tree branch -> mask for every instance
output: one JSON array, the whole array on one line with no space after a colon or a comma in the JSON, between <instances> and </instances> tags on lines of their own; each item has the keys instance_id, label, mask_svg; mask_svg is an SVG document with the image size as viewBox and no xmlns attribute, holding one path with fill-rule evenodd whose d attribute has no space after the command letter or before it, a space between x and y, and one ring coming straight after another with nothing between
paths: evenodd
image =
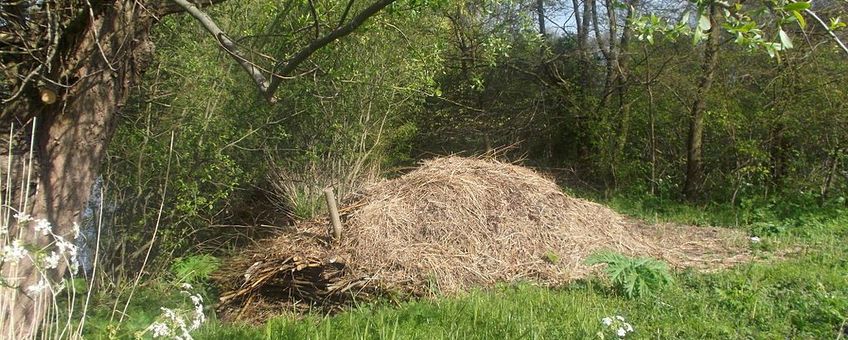
<instances>
[{"instance_id":1,"label":"tree branch","mask_svg":"<svg viewBox=\"0 0 848 340\"><path fill-rule=\"evenodd\" d=\"M206 13L200 10L192 3L187 0L172 0L201 23L205 29L215 37L222 49L233 57L246 72L250 75L261 92L269 99L273 94L269 92L269 82L261 72L259 68L249 61L237 47L235 43L228 37Z\"/></svg>"},{"instance_id":2,"label":"tree branch","mask_svg":"<svg viewBox=\"0 0 848 340\"><path fill-rule=\"evenodd\" d=\"M380 0L365 9L354 17L346 24L335 29L320 39L316 40L312 42L293 56L284 66L282 62L275 66L274 71L280 67L280 72L273 72L272 79L268 88L265 94L268 101L274 102L273 95L280 83L285 77L290 75L299 65L310 57L313 53L334 41L348 35L364 23L366 20L394 2L396 0Z\"/></svg>"},{"instance_id":3,"label":"tree branch","mask_svg":"<svg viewBox=\"0 0 848 340\"><path fill-rule=\"evenodd\" d=\"M214 36L223 50L232 56L253 79L255 84L268 102L275 103L276 99L274 95L282 80L290 76L296 69L300 65L318 50L338 39L347 36L363 24L366 20L394 2L396 0L379 0L363 10L344 25L338 27L326 35L313 41L298 52L286 62L278 62L270 72L270 81L263 75L262 70L245 57L234 42L221 30L210 16L198 9L192 1L201 1L199 0L172 0L177 5L198 20L205 29ZM220 2L224 0L210 0ZM352 4L351 0L348 5Z\"/></svg>"},{"instance_id":4,"label":"tree branch","mask_svg":"<svg viewBox=\"0 0 848 340\"><path fill-rule=\"evenodd\" d=\"M815 19L828 33L836 42L847 55L848 53L848 47L841 40L819 16L814 12L808 9L803 10L809 15Z\"/></svg>"},{"instance_id":5,"label":"tree branch","mask_svg":"<svg viewBox=\"0 0 848 340\"><path fill-rule=\"evenodd\" d=\"M166 0L156 4L152 5L149 9L153 12L158 16L162 16L179 13L186 11L187 9L183 6L177 3L172 3ZM198 7L205 7L213 5L223 2L227 0L190 0L189 2L193 4Z\"/></svg>"}]
</instances>

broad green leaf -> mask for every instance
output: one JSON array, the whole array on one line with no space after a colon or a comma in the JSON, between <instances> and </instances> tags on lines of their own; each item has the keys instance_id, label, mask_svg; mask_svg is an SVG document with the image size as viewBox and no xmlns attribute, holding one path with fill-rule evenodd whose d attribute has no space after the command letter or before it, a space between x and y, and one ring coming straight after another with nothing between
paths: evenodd
<instances>
[{"instance_id":1,"label":"broad green leaf","mask_svg":"<svg viewBox=\"0 0 848 340\"><path fill-rule=\"evenodd\" d=\"M711 27L711 23L709 17L706 15L702 14L699 19L698 28L702 31L706 31L710 29Z\"/></svg>"},{"instance_id":2,"label":"broad green leaf","mask_svg":"<svg viewBox=\"0 0 848 340\"><path fill-rule=\"evenodd\" d=\"M697 44L703 39L704 35L703 31L702 31L699 29L698 29L694 31L692 37L692 44L695 45Z\"/></svg>"},{"instance_id":3,"label":"broad green leaf","mask_svg":"<svg viewBox=\"0 0 848 340\"><path fill-rule=\"evenodd\" d=\"M812 6L809 2L794 2L788 4L784 6L784 10L789 11L799 11L808 9Z\"/></svg>"},{"instance_id":4,"label":"broad green leaf","mask_svg":"<svg viewBox=\"0 0 848 340\"><path fill-rule=\"evenodd\" d=\"M780 39L783 49L788 49L793 48L793 44L790 37L788 35L784 30L780 29L779 31L779 35Z\"/></svg>"},{"instance_id":5,"label":"broad green leaf","mask_svg":"<svg viewBox=\"0 0 848 340\"><path fill-rule=\"evenodd\" d=\"M807 28L806 27L806 22L802 14L798 11L792 11L793 16L795 17L799 24L799 26L803 29Z\"/></svg>"}]
</instances>

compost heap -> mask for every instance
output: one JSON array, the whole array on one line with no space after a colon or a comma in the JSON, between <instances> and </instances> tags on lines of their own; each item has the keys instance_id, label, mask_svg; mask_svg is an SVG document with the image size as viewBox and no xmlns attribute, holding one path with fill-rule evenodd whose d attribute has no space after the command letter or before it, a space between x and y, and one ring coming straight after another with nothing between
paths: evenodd
<instances>
[{"instance_id":1,"label":"compost heap","mask_svg":"<svg viewBox=\"0 0 848 340\"><path fill-rule=\"evenodd\" d=\"M585 276L594 270L583 263L586 257L598 251L607 250L634 256L648 256L664 260L674 267L692 267L703 270L728 266L748 258L740 233L716 228L645 224L622 216L604 206L565 195L554 182L527 168L490 159L448 157L424 161L418 169L398 178L380 182L349 198L342 210L343 228L341 240L331 240L327 218L301 223L273 238L264 240L229 260L214 277L221 290L219 309L223 318L257 320L287 310L333 308L378 297L407 297L457 293L476 287L487 287L500 282L532 282L545 285L560 285Z\"/></svg>"}]
</instances>

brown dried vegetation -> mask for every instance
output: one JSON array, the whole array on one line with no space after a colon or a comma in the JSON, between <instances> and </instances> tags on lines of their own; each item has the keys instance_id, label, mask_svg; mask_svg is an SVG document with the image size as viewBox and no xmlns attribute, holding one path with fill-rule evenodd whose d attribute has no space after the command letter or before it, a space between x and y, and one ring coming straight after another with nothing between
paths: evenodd
<instances>
[{"instance_id":1,"label":"brown dried vegetation","mask_svg":"<svg viewBox=\"0 0 848 340\"><path fill-rule=\"evenodd\" d=\"M522 281L554 286L584 277L594 270L583 263L586 257L599 250L610 250L633 256L649 256L662 259L675 267L690 267L705 270L731 265L749 259L741 234L730 230L672 225L651 226L622 216L604 206L565 195L554 182L527 168L490 159L449 157L424 161L420 168L396 179L382 181L349 199L343 212L344 228L341 240L330 240L327 221L312 221L300 224L276 237L262 241L231 259L215 277L222 290L220 309L225 319L261 320L266 316L286 310L304 310L295 306L333 308L376 297L403 297L458 293L474 287L488 287L497 283Z\"/></svg>"}]
</instances>

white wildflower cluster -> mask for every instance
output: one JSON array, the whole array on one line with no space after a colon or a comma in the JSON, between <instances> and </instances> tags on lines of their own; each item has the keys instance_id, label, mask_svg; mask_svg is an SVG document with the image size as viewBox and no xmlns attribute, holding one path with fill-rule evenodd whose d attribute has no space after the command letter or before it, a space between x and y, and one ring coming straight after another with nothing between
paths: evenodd
<instances>
[{"instance_id":1,"label":"white wildflower cluster","mask_svg":"<svg viewBox=\"0 0 848 340\"><path fill-rule=\"evenodd\" d=\"M627 323L624 317L619 315L617 315L613 317L605 317L601 320L606 329L615 333L619 338L623 338L629 333L635 331L631 324Z\"/></svg>"},{"instance_id":2,"label":"white wildflower cluster","mask_svg":"<svg viewBox=\"0 0 848 340\"><path fill-rule=\"evenodd\" d=\"M67 241L61 236L54 234L56 248L58 248L60 254L64 254L69 261L69 268L72 274L75 275L77 274L79 267L78 254L78 250L77 246L72 243Z\"/></svg>"},{"instance_id":3,"label":"white wildflower cluster","mask_svg":"<svg viewBox=\"0 0 848 340\"><path fill-rule=\"evenodd\" d=\"M40 219L35 221L35 231L40 233L45 236L53 233L52 226L50 222L44 219Z\"/></svg>"},{"instance_id":4,"label":"white wildflower cluster","mask_svg":"<svg viewBox=\"0 0 848 340\"><path fill-rule=\"evenodd\" d=\"M185 311L177 310L161 307L162 314L157 321L150 325L147 329L151 334L153 338L171 338L177 340L192 340L190 332L197 329L206 321L206 317L203 311L203 297L199 294L192 294L189 290L193 288L190 284L185 283L180 286L182 288L181 293L189 297L194 307L192 311ZM190 324L186 320L189 316L191 317Z\"/></svg>"},{"instance_id":5,"label":"white wildflower cluster","mask_svg":"<svg viewBox=\"0 0 848 340\"><path fill-rule=\"evenodd\" d=\"M12 241L11 245L7 245L3 247L2 252L2 258L3 262L10 263L16 263L28 255L28 251L25 249L21 240L16 239Z\"/></svg>"},{"instance_id":6,"label":"white wildflower cluster","mask_svg":"<svg viewBox=\"0 0 848 340\"><path fill-rule=\"evenodd\" d=\"M47 280L47 279L42 276L40 280L35 284L31 285L26 288L27 293L30 295L35 295L40 293L44 291L49 288L50 288L50 284Z\"/></svg>"},{"instance_id":7,"label":"white wildflower cluster","mask_svg":"<svg viewBox=\"0 0 848 340\"><path fill-rule=\"evenodd\" d=\"M27 223L33 220L32 216L28 215L30 214L22 213L19 212L14 215L14 217L20 225L21 224Z\"/></svg>"},{"instance_id":8,"label":"white wildflower cluster","mask_svg":"<svg viewBox=\"0 0 848 340\"><path fill-rule=\"evenodd\" d=\"M34 233L52 238L51 244L44 248L36 247L26 244L20 239L14 239L8 244L0 248L0 264L7 264L14 265L27 258L35 264L41 274L40 279L35 283L25 287L25 292L30 295L38 294L49 290L55 293L64 289L64 281L54 285L48 277L46 271L58 268L62 260L66 261L72 274L77 275L79 264L77 256L78 248L71 242L66 241L63 237L54 233L54 226L47 219L36 219L25 213L18 212L14 216L18 226L25 227L31 226ZM3 225L0 229L0 234L6 234L10 231L8 225ZM74 223L74 232L78 234L78 225ZM40 248L37 250L27 250L32 249Z\"/></svg>"}]
</instances>

